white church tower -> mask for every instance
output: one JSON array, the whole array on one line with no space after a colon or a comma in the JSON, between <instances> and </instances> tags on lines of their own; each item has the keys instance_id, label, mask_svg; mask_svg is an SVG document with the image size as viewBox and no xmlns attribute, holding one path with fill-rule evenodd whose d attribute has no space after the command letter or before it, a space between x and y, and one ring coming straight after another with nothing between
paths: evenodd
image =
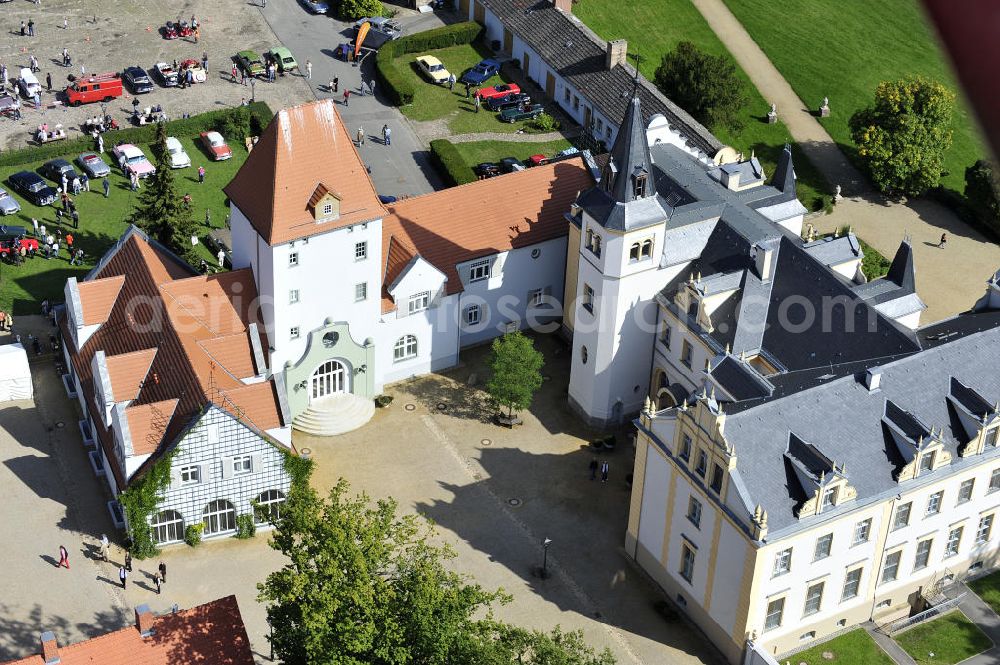
<instances>
[{"instance_id":1,"label":"white church tower","mask_svg":"<svg viewBox=\"0 0 1000 665\"><path fill-rule=\"evenodd\" d=\"M654 296L670 277L658 269L667 215L656 194L653 169L638 97L632 98L599 184L583 193L576 202L580 233L575 301L566 305L574 308L572 358L569 398L571 406L593 425L616 425L641 408L647 394L657 315Z\"/></svg>"}]
</instances>

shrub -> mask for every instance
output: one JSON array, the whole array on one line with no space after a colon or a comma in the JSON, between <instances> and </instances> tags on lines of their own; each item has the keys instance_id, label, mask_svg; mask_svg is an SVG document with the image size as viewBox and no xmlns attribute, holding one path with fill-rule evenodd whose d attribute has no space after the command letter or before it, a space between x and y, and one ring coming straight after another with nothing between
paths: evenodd
<instances>
[{"instance_id":1,"label":"shrub","mask_svg":"<svg viewBox=\"0 0 1000 665\"><path fill-rule=\"evenodd\" d=\"M236 532L235 537L239 539L248 539L254 537L256 530L256 528L252 514L245 513L243 514L239 514L236 519Z\"/></svg>"},{"instance_id":2,"label":"shrub","mask_svg":"<svg viewBox=\"0 0 1000 665\"><path fill-rule=\"evenodd\" d=\"M383 6L381 0L340 0L337 7L337 16L342 20L348 20L352 21L363 17L374 16L380 16L383 12Z\"/></svg>"},{"instance_id":3,"label":"shrub","mask_svg":"<svg viewBox=\"0 0 1000 665\"><path fill-rule=\"evenodd\" d=\"M718 56L707 54L690 42L679 42L674 50L664 55L654 75L654 82L658 89L701 123L711 128L725 127L738 132L743 123L740 112L746 100L745 83L738 75L734 61L728 56Z\"/></svg>"},{"instance_id":4,"label":"shrub","mask_svg":"<svg viewBox=\"0 0 1000 665\"><path fill-rule=\"evenodd\" d=\"M204 522L187 526L184 533L184 540L190 547L196 547L202 542L202 534L204 530Z\"/></svg>"},{"instance_id":5,"label":"shrub","mask_svg":"<svg viewBox=\"0 0 1000 665\"><path fill-rule=\"evenodd\" d=\"M445 139L437 139L430 142L432 162L442 176L448 186L460 185L475 181L477 177L453 144Z\"/></svg>"},{"instance_id":6,"label":"shrub","mask_svg":"<svg viewBox=\"0 0 1000 665\"><path fill-rule=\"evenodd\" d=\"M967 168L965 174L965 199L972 215L976 217L976 221L987 229L995 236L1000 232L1000 201L998 201L998 191L1000 191L1000 175L992 162L985 160L980 160Z\"/></svg>"},{"instance_id":7,"label":"shrub","mask_svg":"<svg viewBox=\"0 0 1000 665\"><path fill-rule=\"evenodd\" d=\"M216 127L219 132L232 141L237 141L241 143L251 134L251 115L248 107L240 106L229 111L217 120Z\"/></svg>"},{"instance_id":8,"label":"shrub","mask_svg":"<svg viewBox=\"0 0 1000 665\"><path fill-rule=\"evenodd\" d=\"M397 59L404 54L437 49L462 44L471 43L479 38L483 31L483 27L473 21L449 25L407 36L385 44L376 55L376 75L381 89L387 94L394 105L401 106L412 103L415 91L410 79L401 71Z\"/></svg>"},{"instance_id":9,"label":"shrub","mask_svg":"<svg viewBox=\"0 0 1000 665\"><path fill-rule=\"evenodd\" d=\"M558 124L551 114L543 112L536 117L532 122L532 126L536 129L542 132L550 132L554 130L558 127Z\"/></svg>"}]
</instances>

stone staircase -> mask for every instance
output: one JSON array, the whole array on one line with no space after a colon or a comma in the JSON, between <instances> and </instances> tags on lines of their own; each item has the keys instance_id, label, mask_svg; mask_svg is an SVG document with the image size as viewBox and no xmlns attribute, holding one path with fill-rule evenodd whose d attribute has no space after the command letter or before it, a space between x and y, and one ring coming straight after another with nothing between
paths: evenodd
<instances>
[{"instance_id":1,"label":"stone staircase","mask_svg":"<svg viewBox=\"0 0 1000 665\"><path fill-rule=\"evenodd\" d=\"M374 400L349 393L339 393L325 397L310 405L308 409L294 418L293 428L303 433L316 436L333 436L352 431L366 424L374 416L375 407Z\"/></svg>"}]
</instances>

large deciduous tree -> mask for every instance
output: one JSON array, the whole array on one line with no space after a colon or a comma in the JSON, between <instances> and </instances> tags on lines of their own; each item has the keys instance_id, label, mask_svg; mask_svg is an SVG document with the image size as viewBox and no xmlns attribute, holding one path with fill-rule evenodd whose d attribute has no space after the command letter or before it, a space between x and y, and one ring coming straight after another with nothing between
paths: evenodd
<instances>
[{"instance_id":1,"label":"large deciduous tree","mask_svg":"<svg viewBox=\"0 0 1000 665\"><path fill-rule=\"evenodd\" d=\"M190 206L185 203L182 195L178 194L174 181L170 158L166 145L166 131L164 123L157 124L155 141L152 147L156 172L147 178L138 196L138 203L129 221L166 246L193 265L197 258L191 243L191 237L197 233L197 226L192 217Z\"/></svg>"},{"instance_id":2,"label":"large deciduous tree","mask_svg":"<svg viewBox=\"0 0 1000 665\"><path fill-rule=\"evenodd\" d=\"M664 55L654 75L654 83L663 93L701 123L710 128L724 127L734 131L740 130L744 123L739 113L746 102L745 83L738 75L735 63L728 57L710 55L700 50L692 42L682 41L670 52Z\"/></svg>"},{"instance_id":3,"label":"large deciduous tree","mask_svg":"<svg viewBox=\"0 0 1000 665\"><path fill-rule=\"evenodd\" d=\"M855 112L849 122L853 141L875 184L882 192L893 195L901 194L916 196L937 185L943 172L943 157L952 144L952 119L955 103L955 94L940 83L919 77L914 77L892 81L884 81L877 86L873 105Z\"/></svg>"},{"instance_id":4,"label":"large deciduous tree","mask_svg":"<svg viewBox=\"0 0 1000 665\"><path fill-rule=\"evenodd\" d=\"M1000 232L1000 200L997 195L1000 191L1000 173L993 162L981 159L966 169L965 176L965 195L973 209L980 219L996 232Z\"/></svg>"},{"instance_id":5,"label":"large deciduous tree","mask_svg":"<svg viewBox=\"0 0 1000 665\"><path fill-rule=\"evenodd\" d=\"M534 394L542 384L541 368L545 362L542 354L534 348L532 340L516 330L493 340L490 364L492 374L486 386L486 390L494 404L507 410L508 417L512 417L515 411L519 411L529 408Z\"/></svg>"}]
</instances>

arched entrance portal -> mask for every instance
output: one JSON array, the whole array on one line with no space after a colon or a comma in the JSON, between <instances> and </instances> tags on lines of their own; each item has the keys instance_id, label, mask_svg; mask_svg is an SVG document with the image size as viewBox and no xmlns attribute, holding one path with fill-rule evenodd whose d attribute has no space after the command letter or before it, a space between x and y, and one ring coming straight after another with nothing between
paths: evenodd
<instances>
[{"instance_id":1,"label":"arched entrance portal","mask_svg":"<svg viewBox=\"0 0 1000 665\"><path fill-rule=\"evenodd\" d=\"M341 362L334 360L329 360L318 367L312 374L310 384L310 402L314 402L327 396L338 393L349 391L348 376L345 366Z\"/></svg>"}]
</instances>

